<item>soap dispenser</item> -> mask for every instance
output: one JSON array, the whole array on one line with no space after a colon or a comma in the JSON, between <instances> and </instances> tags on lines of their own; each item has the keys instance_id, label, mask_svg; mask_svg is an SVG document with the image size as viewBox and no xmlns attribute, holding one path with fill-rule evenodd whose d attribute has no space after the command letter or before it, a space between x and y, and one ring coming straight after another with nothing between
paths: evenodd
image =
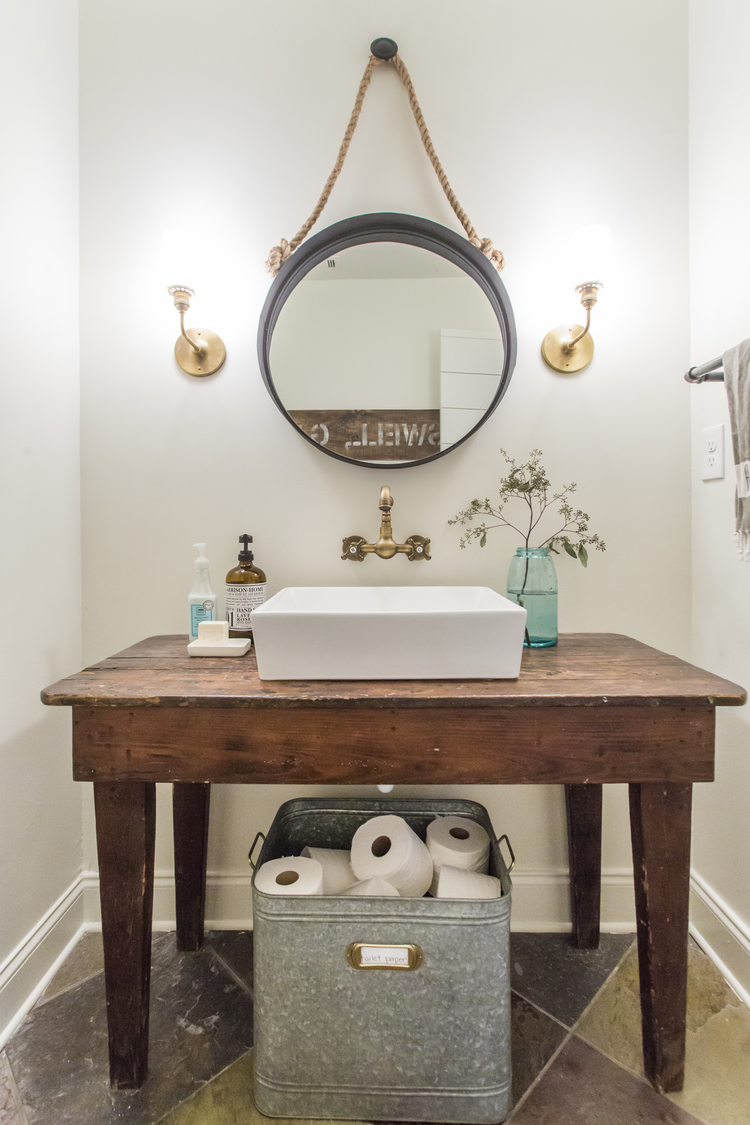
<instances>
[{"instance_id":1,"label":"soap dispenser","mask_svg":"<svg viewBox=\"0 0 750 1125\"><path fill-rule=\"evenodd\" d=\"M189 629L190 641L196 640L198 636L198 626L203 621L214 621L216 617L216 610L217 600L216 595L212 590L208 567L209 561L205 554L206 543L197 543L193 545L199 553L195 563L195 573L192 588L188 596L189 612Z\"/></svg>"},{"instance_id":2,"label":"soap dispenser","mask_svg":"<svg viewBox=\"0 0 750 1125\"><path fill-rule=\"evenodd\" d=\"M254 556L248 545L253 542L253 537L246 534L239 536L239 541L243 546L238 555L238 565L226 574L226 618L229 625L229 637L252 638L251 618L253 609L264 603L266 596L266 574L259 568L253 565Z\"/></svg>"}]
</instances>

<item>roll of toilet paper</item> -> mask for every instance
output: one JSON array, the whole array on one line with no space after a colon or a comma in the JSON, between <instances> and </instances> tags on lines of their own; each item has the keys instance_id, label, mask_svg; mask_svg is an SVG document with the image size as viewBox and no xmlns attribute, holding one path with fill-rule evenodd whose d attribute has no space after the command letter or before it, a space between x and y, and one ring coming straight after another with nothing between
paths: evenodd
<instances>
[{"instance_id":1,"label":"roll of toilet paper","mask_svg":"<svg viewBox=\"0 0 750 1125\"><path fill-rule=\"evenodd\" d=\"M358 880L364 881L378 876L394 886L401 897L421 897L429 889L433 874L432 858L426 846L402 817L390 814L372 818L357 829L352 840L351 865Z\"/></svg>"},{"instance_id":2,"label":"roll of toilet paper","mask_svg":"<svg viewBox=\"0 0 750 1125\"><path fill-rule=\"evenodd\" d=\"M255 885L258 890L268 894L279 895L318 895L322 894L323 870L321 865L316 859L300 856L274 859L263 864L255 874Z\"/></svg>"},{"instance_id":3,"label":"roll of toilet paper","mask_svg":"<svg viewBox=\"0 0 750 1125\"><path fill-rule=\"evenodd\" d=\"M382 897L400 897L398 891L393 885L378 877L375 877L370 879L355 883L340 893L346 896L357 896L355 895Z\"/></svg>"},{"instance_id":4,"label":"roll of toilet paper","mask_svg":"<svg viewBox=\"0 0 750 1125\"><path fill-rule=\"evenodd\" d=\"M434 870L433 879L430 886L430 893L436 896L438 874L441 867L446 865L482 873L487 873L490 850L490 838L484 827L469 818L454 816L438 817L428 825L426 833L426 842L433 860Z\"/></svg>"},{"instance_id":5,"label":"roll of toilet paper","mask_svg":"<svg viewBox=\"0 0 750 1125\"><path fill-rule=\"evenodd\" d=\"M305 847L302 851L302 856L314 859L321 864L323 876L322 895L337 895L342 893L356 881L356 877L351 867L349 850L345 850L310 847Z\"/></svg>"},{"instance_id":6,"label":"roll of toilet paper","mask_svg":"<svg viewBox=\"0 0 750 1125\"><path fill-rule=\"evenodd\" d=\"M438 873L436 893L436 898L475 899L488 899L500 897L502 893L502 887L499 879L491 876L454 867L443 865Z\"/></svg>"}]
</instances>

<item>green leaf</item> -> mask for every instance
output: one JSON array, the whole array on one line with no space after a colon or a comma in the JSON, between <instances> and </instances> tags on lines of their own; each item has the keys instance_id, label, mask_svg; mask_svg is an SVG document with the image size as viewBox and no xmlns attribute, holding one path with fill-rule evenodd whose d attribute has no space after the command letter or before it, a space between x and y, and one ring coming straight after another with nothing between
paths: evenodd
<instances>
[{"instance_id":1,"label":"green leaf","mask_svg":"<svg viewBox=\"0 0 750 1125\"><path fill-rule=\"evenodd\" d=\"M559 551L551 544L548 545L548 550L551 551L556 554L559 554Z\"/></svg>"},{"instance_id":2,"label":"green leaf","mask_svg":"<svg viewBox=\"0 0 750 1125\"><path fill-rule=\"evenodd\" d=\"M486 532L481 536L480 541L480 547L484 547L486 543Z\"/></svg>"},{"instance_id":3,"label":"green leaf","mask_svg":"<svg viewBox=\"0 0 750 1125\"><path fill-rule=\"evenodd\" d=\"M581 542L578 546L578 556L580 560L584 567L587 567L588 558L588 554L584 545Z\"/></svg>"},{"instance_id":4,"label":"green leaf","mask_svg":"<svg viewBox=\"0 0 750 1125\"><path fill-rule=\"evenodd\" d=\"M576 558L578 557L574 548L568 542L564 542L563 545L565 550L571 557Z\"/></svg>"}]
</instances>

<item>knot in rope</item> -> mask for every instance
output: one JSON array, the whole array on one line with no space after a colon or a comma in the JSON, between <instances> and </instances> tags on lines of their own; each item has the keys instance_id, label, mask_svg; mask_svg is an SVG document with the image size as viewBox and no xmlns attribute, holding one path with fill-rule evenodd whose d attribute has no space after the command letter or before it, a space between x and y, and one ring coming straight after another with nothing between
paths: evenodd
<instances>
[{"instance_id":1,"label":"knot in rope","mask_svg":"<svg viewBox=\"0 0 750 1125\"><path fill-rule=\"evenodd\" d=\"M476 235L470 238L471 243L477 247L492 263L499 272L504 268L505 260L503 253L499 250L494 248L492 242L489 238L481 239Z\"/></svg>"},{"instance_id":2,"label":"knot in rope","mask_svg":"<svg viewBox=\"0 0 750 1125\"><path fill-rule=\"evenodd\" d=\"M272 248L265 264L268 272L275 276L279 271L283 263L291 256L292 250L290 243L286 240L282 238L279 245Z\"/></svg>"}]
</instances>

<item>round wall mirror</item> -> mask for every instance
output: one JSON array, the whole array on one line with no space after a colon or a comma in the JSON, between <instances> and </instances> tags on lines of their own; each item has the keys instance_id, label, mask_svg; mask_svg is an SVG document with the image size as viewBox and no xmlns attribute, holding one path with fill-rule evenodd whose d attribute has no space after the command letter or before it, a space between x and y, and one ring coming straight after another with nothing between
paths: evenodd
<instances>
[{"instance_id":1,"label":"round wall mirror","mask_svg":"<svg viewBox=\"0 0 750 1125\"><path fill-rule=\"evenodd\" d=\"M374 467L401 468L436 460L464 441L493 413L510 383L516 356L515 324L507 293L492 263L464 237L426 219L400 214L370 214L341 221L307 240L282 267L270 290L260 320L258 348L262 377L279 409L306 439L332 457Z\"/></svg>"}]
</instances>

